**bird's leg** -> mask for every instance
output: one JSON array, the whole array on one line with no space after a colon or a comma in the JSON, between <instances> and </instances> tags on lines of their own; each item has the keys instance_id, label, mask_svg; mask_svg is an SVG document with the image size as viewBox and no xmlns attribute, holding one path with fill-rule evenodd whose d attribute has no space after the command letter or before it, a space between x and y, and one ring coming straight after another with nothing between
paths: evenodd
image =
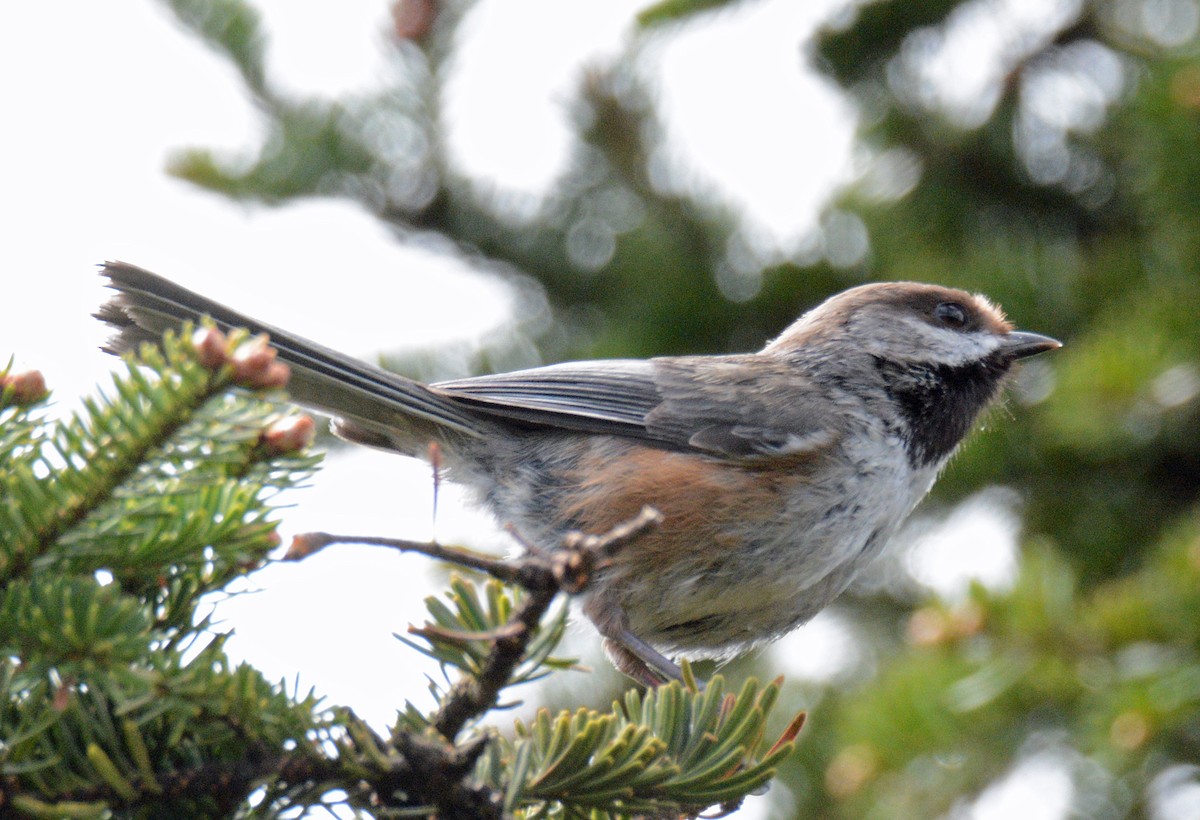
<instances>
[{"instance_id":1,"label":"bird's leg","mask_svg":"<svg viewBox=\"0 0 1200 820\"><path fill-rule=\"evenodd\" d=\"M655 688L666 681L625 646L612 639L604 638L602 644L606 655L612 665L623 675L648 688Z\"/></svg>"},{"instance_id":2,"label":"bird's leg","mask_svg":"<svg viewBox=\"0 0 1200 820\"><path fill-rule=\"evenodd\" d=\"M602 589L584 599L583 611L604 639L604 647L610 660L623 674L651 688L670 681L683 679L682 669L629 629L627 618L623 606L615 600L610 589Z\"/></svg>"},{"instance_id":3,"label":"bird's leg","mask_svg":"<svg viewBox=\"0 0 1200 820\"><path fill-rule=\"evenodd\" d=\"M664 656L643 640L626 629L622 629L615 635L605 635L604 647L608 656L612 662L621 672L648 687L653 688L661 684L675 680L682 680L682 671L674 662Z\"/></svg>"}]
</instances>

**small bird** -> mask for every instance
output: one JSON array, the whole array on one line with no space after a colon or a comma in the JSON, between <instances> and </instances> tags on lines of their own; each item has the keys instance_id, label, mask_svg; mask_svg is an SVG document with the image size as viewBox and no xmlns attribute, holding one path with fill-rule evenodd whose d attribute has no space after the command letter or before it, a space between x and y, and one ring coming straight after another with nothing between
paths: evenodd
<instances>
[{"instance_id":1,"label":"small bird","mask_svg":"<svg viewBox=\"0 0 1200 820\"><path fill-rule=\"evenodd\" d=\"M334 432L348 440L413 456L425 456L436 442L449 477L475 491L482 503L534 545L554 546L571 530L602 533L649 505L664 516L661 525L616 553L584 591L583 611L596 627L616 668L649 686L681 675L671 656L725 658L778 638L808 620L833 600L880 551L928 490L956 448L999 392L1015 361L1062 345L1048 336L1016 330L987 298L956 289L910 282L867 284L840 293L805 313L758 353L574 362L424 385L248 317L135 266L113 261L101 270L117 293L95 315L117 329L107 349L121 354L187 320L210 316L220 327L265 332L293 374L288 388L294 400L335 416Z\"/></svg>"}]
</instances>

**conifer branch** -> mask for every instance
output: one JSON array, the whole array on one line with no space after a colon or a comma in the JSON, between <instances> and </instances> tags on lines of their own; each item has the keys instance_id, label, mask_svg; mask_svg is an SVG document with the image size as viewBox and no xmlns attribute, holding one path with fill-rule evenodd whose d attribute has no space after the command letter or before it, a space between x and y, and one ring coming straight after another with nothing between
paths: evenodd
<instances>
[{"instance_id":1,"label":"conifer branch","mask_svg":"<svg viewBox=\"0 0 1200 820\"><path fill-rule=\"evenodd\" d=\"M485 572L501 581L520 585L528 594L502 630L494 634L490 653L478 674L464 677L457 682L431 722L443 737L452 742L468 721L482 714L494 705L501 689L508 685L513 671L525 655L529 642L553 600L561 592L576 594L584 590L595 569L622 547L635 540L661 521L661 514L647 506L635 517L617 525L603 535L567 534L561 549L549 552L530 549L520 558L498 559L463 549L427 542L385 538L308 533L296 536L284 560L300 560L327 546L337 543L354 543L390 547L402 551L411 551Z\"/></svg>"},{"instance_id":2,"label":"conifer branch","mask_svg":"<svg viewBox=\"0 0 1200 820\"><path fill-rule=\"evenodd\" d=\"M426 813L448 818L497 818L556 810L618 815L680 810L735 800L768 779L792 738L760 754L761 726L778 685L722 699L719 678L704 694L674 686L602 713L584 710L517 726L513 740L474 724L498 703L501 690L574 665L552 655L565 628L567 607L551 609L556 598L585 591L594 571L659 520L652 509L601 535L570 534L555 551L531 548L520 559L504 560L434 544L315 535L299 538L289 556L294 561L334 541L363 541L449 560L494 576L483 586L454 577L447 600L427 599L431 620L400 639L462 675L448 688L433 687L437 706L425 713L409 704L387 736L380 736L346 709L318 711L316 695L287 692L247 665L232 666L196 608L200 598L259 565L277 542L265 497L307 475L315 462L303 453L314 430L308 417L279 420L271 408L233 388L271 389L286 379L265 342L205 329L185 340L171 334L116 379L114 397L86 403L83 416L58 426L36 416L45 389L38 379L0 379L0 484L5 490L0 526L47 539L37 560L8 561L0 602L0 815L10 807L34 817L226 816L245 811L251 791L263 790L254 814L266 816L336 801L382 818Z\"/></svg>"}]
</instances>

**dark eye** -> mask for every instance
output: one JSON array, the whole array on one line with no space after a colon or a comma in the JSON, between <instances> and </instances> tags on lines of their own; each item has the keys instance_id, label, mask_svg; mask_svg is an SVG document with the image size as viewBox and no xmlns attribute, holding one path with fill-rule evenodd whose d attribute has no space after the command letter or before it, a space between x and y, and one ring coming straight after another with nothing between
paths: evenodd
<instances>
[{"instance_id":1,"label":"dark eye","mask_svg":"<svg viewBox=\"0 0 1200 820\"><path fill-rule=\"evenodd\" d=\"M948 327L958 329L964 327L967 323L967 313L963 306L957 303L951 302L944 302L937 305L933 312L934 317L941 323Z\"/></svg>"}]
</instances>

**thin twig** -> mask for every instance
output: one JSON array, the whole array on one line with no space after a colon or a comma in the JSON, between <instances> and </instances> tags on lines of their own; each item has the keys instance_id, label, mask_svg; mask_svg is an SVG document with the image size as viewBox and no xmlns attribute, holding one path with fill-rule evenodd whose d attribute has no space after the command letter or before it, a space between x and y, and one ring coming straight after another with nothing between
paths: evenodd
<instances>
[{"instance_id":1,"label":"thin twig","mask_svg":"<svg viewBox=\"0 0 1200 820\"><path fill-rule=\"evenodd\" d=\"M577 594L585 589L597 565L610 558L615 551L643 534L661 521L661 514L646 506L636 517L613 527L609 532L599 536L570 532L563 540L562 549L549 553L530 553L506 563L515 568L517 581L529 594L506 623L505 630L513 630L495 640L479 674L475 678L465 677L455 684L431 722L443 736L452 741L467 722L493 707L502 688L507 685L515 668L524 657L526 649L547 609L559 592Z\"/></svg>"},{"instance_id":2,"label":"thin twig","mask_svg":"<svg viewBox=\"0 0 1200 820\"><path fill-rule=\"evenodd\" d=\"M519 585L530 591L544 587L547 583L546 572L557 587L570 594L577 594L586 586L591 570L600 565L621 548L661 522L662 515L647 505L636 516L616 525L606 533L598 535L571 531L564 536L561 549L548 552L525 540L512 527L508 528L527 551L523 556L513 559L501 559L459 547L449 547L431 541L425 542L374 536L340 535L321 532L312 532L296 535L282 561L300 561L333 544L358 544L387 547L403 552L413 552L483 572L501 581Z\"/></svg>"},{"instance_id":3,"label":"thin twig","mask_svg":"<svg viewBox=\"0 0 1200 820\"><path fill-rule=\"evenodd\" d=\"M448 547L432 542L424 542L373 536L339 535L322 532L311 532L296 535L282 561L300 561L333 544L358 544L387 547L403 552L415 552L434 558L478 570L507 583L519 583L517 562L507 561L458 547Z\"/></svg>"},{"instance_id":4,"label":"thin twig","mask_svg":"<svg viewBox=\"0 0 1200 820\"><path fill-rule=\"evenodd\" d=\"M499 693L511 680L512 672L525 656L525 651L544 614L560 590L548 576L550 582L538 590L531 590L505 626L513 632L494 641L478 675L462 677L454 684L431 721L439 733L452 742L468 722L492 708L498 699Z\"/></svg>"},{"instance_id":5,"label":"thin twig","mask_svg":"<svg viewBox=\"0 0 1200 820\"><path fill-rule=\"evenodd\" d=\"M444 739L444 743L399 727L393 730L391 743L413 769L424 775L420 796L436 804L442 817L496 816L495 793L465 784L471 765L486 745L486 735L455 746L458 735L468 723L493 708L502 689L509 684L549 606L559 593L578 594L587 588L597 569L604 566L616 552L661 522L662 515L647 506L638 515L599 535L569 532L558 549L549 551L528 544L524 555L513 559L498 559L463 549L432 543L379 537L343 536L317 532L296 536L284 560L298 561L334 543L359 543L418 553L484 572L501 581L521 586L528 593L504 625L484 633L443 632L429 625L410 632L471 640L485 638L493 643L478 675L461 677L452 687L429 722Z\"/></svg>"}]
</instances>

